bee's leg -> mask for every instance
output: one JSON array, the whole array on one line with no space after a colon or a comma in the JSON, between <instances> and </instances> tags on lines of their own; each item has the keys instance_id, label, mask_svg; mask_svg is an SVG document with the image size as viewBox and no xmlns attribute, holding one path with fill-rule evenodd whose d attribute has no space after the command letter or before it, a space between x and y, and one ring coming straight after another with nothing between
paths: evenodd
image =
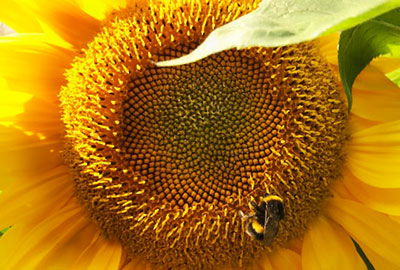
<instances>
[{"instance_id":1,"label":"bee's leg","mask_svg":"<svg viewBox=\"0 0 400 270\"><path fill-rule=\"evenodd\" d=\"M248 216L244 214L241 210L239 210L239 214L242 219L248 219Z\"/></svg>"},{"instance_id":2,"label":"bee's leg","mask_svg":"<svg viewBox=\"0 0 400 270\"><path fill-rule=\"evenodd\" d=\"M246 234L250 236L250 237L254 239L255 237L254 233L252 233L249 227L247 227L246 232Z\"/></svg>"},{"instance_id":3,"label":"bee's leg","mask_svg":"<svg viewBox=\"0 0 400 270\"><path fill-rule=\"evenodd\" d=\"M248 215L244 214L241 210L239 210L239 214L242 219L247 220L252 218L256 216L255 214Z\"/></svg>"}]
</instances>

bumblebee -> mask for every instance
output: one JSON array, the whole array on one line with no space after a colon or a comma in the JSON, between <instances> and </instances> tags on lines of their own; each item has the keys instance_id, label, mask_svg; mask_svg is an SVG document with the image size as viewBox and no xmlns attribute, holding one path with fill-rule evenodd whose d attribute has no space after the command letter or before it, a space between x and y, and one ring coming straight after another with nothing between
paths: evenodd
<instances>
[{"instance_id":1,"label":"bumblebee","mask_svg":"<svg viewBox=\"0 0 400 270\"><path fill-rule=\"evenodd\" d=\"M247 230L246 231L248 235L257 240L263 242L266 246L270 246L278 232L279 227L279 223L284 217L284 209L283 200L279 196L273 195L267 195L266 197L262 197L259 204L253 201L250 203L252 207L254 212L249 215L245 215L242 211L238 211L240 215L243 219L248 220Z\"/></svg>"}]
</instances>

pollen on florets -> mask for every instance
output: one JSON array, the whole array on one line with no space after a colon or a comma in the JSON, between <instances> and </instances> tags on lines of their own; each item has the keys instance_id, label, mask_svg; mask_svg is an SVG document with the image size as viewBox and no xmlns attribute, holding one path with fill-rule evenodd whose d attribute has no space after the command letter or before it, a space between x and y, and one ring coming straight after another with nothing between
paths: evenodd
<instances>
[{"instance_id":1,"label":"pollen on florets","mask_svg":"<svg viewBox=\"0 0 400 270\"><path fill-rule=\"evenodd\" d=\"M72 67L67 73L68 84L62 89L60 96L67 141L65 158L73 173L77 197L85 204L92 218L108 236L118 239L130 255L144 258L159 269L214 269L220 266L245 267L269 248L246 235L246 224L238 211L249 212L249 201L256 201L267 194L274 194L282 198L285 209L285 217L271 248L285 245L289 240L301 236L313 218L319 214L323 201L329 194L329 184L339 176L343 162L343 148L346 137L346 109L332 72L313 42L278 48L253 48L245 50L229 50L208 57L195 63L174 67L157 67L152 63L182 56L196 48L213 29L253 10L257 3L253 1L234 2L224 1L155 1L132 5L112 15L102 31L74 61Z\"/></svg>"}]
</instances>

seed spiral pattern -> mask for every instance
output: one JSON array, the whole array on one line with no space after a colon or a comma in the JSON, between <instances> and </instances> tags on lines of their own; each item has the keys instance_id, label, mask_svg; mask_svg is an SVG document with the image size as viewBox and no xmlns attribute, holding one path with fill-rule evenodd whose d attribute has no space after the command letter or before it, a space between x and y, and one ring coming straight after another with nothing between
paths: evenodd
<instances>
[{"instance_id":1,"label":"seed spiral pattern","mask_svg":"<svg viewBox=\"0 0 400 270\"><path fill-rule=\"evenodd\" d=\"M199 203L203 205L207 203L222 207L228 202L228 198L240 189L245 197L251 190L249 177L263 179L266 167L265 158L271 153L270 147L276 145L278 132L275 128L277 124L282 124L283 114L278 100L279 90L268 90L268 73L262 73L262 62L256 62L249 52L231 50L187 66L166 68L149 68L129 84L128 96L124 104L123 123L122 127L124 138L123 149L130 168L148 178L152 192L159 194L161 200L174 206L182 207L186 204ZM178 56L189 52L192 47L182 46L174 50L168 49L161 58Z\"/></svg>"},{"instance_id":2,"label":"seed spiral pattern","mask_svg":"<svg viewBox=\"0 0 400 270\"><path fill-rule=\"evenodd\" d=\"M111 15L102 31L74 61L72 67L67 73L68 82L60 94L67 143L64 158L71 168L75 184L76 195L86 207L91 217L106 235L119 240L130 255L142 257L158 269L216 269L220 266L247 267L264 252L286 244L290 240L302 235L311 221L318 215L324 200L329 194L330 183L339 177L344 158L344 146L346 139L346 109L335 77L313 42L277 48L255 48L244 50L229 50L208 57L195 63L176 67L155 67L154 62L176 58L188 53L198 46L213 29L253 10L257 3L249 0L236 3L209 0L193 1L180 0L173 3L162 1L136 3ZM238 215L239 211L250 212L249 202L258 200L267 193L279 195L284 201L286 218L280 223L280 230L270 249L245 234L246 222Z\"/></svg>"}]
</instances>

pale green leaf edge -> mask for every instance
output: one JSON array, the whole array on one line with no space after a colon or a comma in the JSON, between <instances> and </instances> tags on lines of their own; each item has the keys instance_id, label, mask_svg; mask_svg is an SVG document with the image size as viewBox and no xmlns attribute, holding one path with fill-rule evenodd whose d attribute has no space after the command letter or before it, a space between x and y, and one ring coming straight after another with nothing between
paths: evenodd
<instances>
[{"instance_id":1,"label":"pale green leaf edge","mask_svg":"<svg viewBox=\"0 0 400 270\"><path fill-rule=\"evenodd\" d=\"M173 60L158 62L156 66L175 66L194 62L215 53L225 50L234 48L241 49L251 47L275 47L298 43L316 38L320 36L350 28L367 20L400 6L400 0L351 0L340 1L344 4L342 11L345 15L340 18L333 16L338 14L332 10L332 4L334 7L339 3L333 0L263 0L257 9L252 12L213 31L199 47L187 55ZM317 18L314 23L307 21L311 18L313 19ZM291 21L291 16L297 16L295 21ZM271 29L262 25L273 25ZM307 9L307 4L314 8Z\"/></svg>"},{"instance_id":2,"label":"pale green leaf edge","mask_svg":"<svg viewBox=\"0 0 400 270\"><path fill-rule=\"evenodd\" d=\"M376 17L396 8L400 7L400 1L398 0L392 0L382 5L372 9L356 17L352 18L350 18L337 25L332 27L321 35L325 35L345 30L355 26L375 17Z\"/></svg>"},{"instance_id":3,"label":"pale green leaf edge","mask_svg":"<svg viewBox=\"0 0 400 270\"><path fill-rule=\"evenodd\" d=\"M400 68L398 69L386 74L387 77L398 86L400 87Z\"/></svg>"}]
</instances>

